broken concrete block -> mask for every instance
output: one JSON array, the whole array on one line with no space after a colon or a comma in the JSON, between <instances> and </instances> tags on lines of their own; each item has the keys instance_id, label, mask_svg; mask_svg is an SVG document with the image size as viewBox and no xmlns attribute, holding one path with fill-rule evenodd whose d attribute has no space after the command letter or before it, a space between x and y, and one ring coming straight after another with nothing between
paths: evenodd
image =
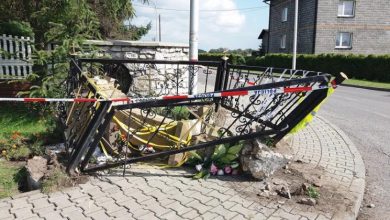
<instances>
[{"instance_id":1,"label":"broken concrete block","mask_svg":"<svg viewBox=\"0 0 390 220\"><path fill-rule=\"evenodd\" d=\"M47 159L40 156L34 156L33 158L28 160L27 163L26 167L27 173L27 179L28 189L31 190L35 190L40 188L41 186L41 181L47 171Z\"/></svg>"}]
</instances>

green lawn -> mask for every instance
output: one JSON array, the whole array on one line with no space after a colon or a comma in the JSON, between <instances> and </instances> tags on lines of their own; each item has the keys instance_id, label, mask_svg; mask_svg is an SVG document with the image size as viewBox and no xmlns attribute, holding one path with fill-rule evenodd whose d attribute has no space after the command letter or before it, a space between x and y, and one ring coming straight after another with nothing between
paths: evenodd
<instances>
[{"instance_id":1,"label":"green lawn","mask_svg":"<svg viewBox=\"0 0 390 220\"><path fill-rule=\"evenodd\" d=\"M390 89L390 83L385 83L369 81L365 80L349 79L344 82L343 83L343 84L359 86L369 87L376 88L386 89Z\"/></svg>"},{"instance_id":2,"label":"green lawn","mask_svg":"<svg viewBox=\"0 0 390 220\"><path fill-rule=\"evenodd\" d=\"M3 198L8 197L10 196L18 193L18 183L20 180L22 176L22 172L21 170L22 166L21 164L6 162L8 161L0 161L0 199Z\"/></svg>"},{"instance_id":3,"label":"green lawn","mask_svg":"<svg viewBox=\"0 0 390 220\"><path fill-rule=\"evenodd\" d=\"M0 103L0 140L9 138L12 133L16 131L20 133L24 136L28 136L34 134L40 134L44 133L53 126L53 119L45 119L45 117L40 116L37 112L32 110L32 105L27 105L24 103L20 103L8 104Z\"/></svg>"}]
</instances>

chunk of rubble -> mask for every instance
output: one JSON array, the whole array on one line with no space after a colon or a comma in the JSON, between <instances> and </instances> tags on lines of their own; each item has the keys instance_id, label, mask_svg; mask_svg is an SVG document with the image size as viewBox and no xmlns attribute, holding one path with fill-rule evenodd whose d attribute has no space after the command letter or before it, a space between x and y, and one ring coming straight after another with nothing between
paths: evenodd
<instances>
[{"instance_id":1,"label":"chunk of rubble","mask_svg":"<svg viewBox=\"0 0 390 220\"><path fill-rule=\"evenodd\" d=\"M277 192L279 195L288 199L291 199L292 198L291 195L289 188L287 186L283 186L278 190L277 191Z\"/></svg>"},{"instance_id":2,"label":"chunk of rubble","mask_svg":"<svg viewBox=\"0 0 390 220\"><path fill-rule=\"evenodd\" d=\"M288 164L292 157L291 155L284 155L280 153L276 152L272 149L264 144L260 141L256 139L246 144L243 148L240 158L241 163L243 171L251 174L254 178L262 180L274 174L275 172Z\"/></svg>"},{"instance_id":3,"label":"chunk of rubble","mask_svg":"<svg viewBox=\"0 0 390 220\"><path fill-rule=\"evenodd\" d=\"M34 156L33 158L28 160L26 165L27 175L27 188L30 190L35 190L40 188L41 186L41 181L42 179L45 175L47 171L47 159L40 156Z\"/></svg>"},{"instance_id":4,"label":"chunk of rubble","mask_svg":"<svg viewBox=\"0 0 390 220\"><path fill-rule=\"evenodd\" d=\"M303 198L299 200L299 203L311 206L315 206L317 202L316 201L314 198Z\"/></svg>"}]
</instances>

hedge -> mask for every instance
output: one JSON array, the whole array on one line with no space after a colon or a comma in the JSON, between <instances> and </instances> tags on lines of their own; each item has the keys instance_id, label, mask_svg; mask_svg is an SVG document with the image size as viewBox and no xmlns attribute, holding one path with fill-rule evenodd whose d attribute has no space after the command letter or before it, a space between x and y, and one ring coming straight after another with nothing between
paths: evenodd
<instances>
[{"instance_id":1,"label":"hedge","mask_svg":"<svg viewBox=\"0 0 390 220\"><path fill-rule=\"evenodd\" d=\"M341 54L330 54L308 55L297 55L297 69L310 70L335 74L342 72L346 73L350 78L370 80L371 81L390 82L390 55L357 55L349 54L345 55ZM255 66L268 66L284 68L291 68L292 58L292 54L270 54L263 57L251 58L247 58L246 65Z\"/></svg>"},{"instance_id":2,"label":"hedge","mask_svg":"<svg viewBox=\"0 0 390 220\"><path fill-rule=\"evenodd\" d=\"M11 21L7 21L9 22L0 22L0 35L7 34L5 35L20 36L29 37L33 38L34 37L34 33L29 23L25 22Z\"/></svg>"},{"instance_id":3,"label":"hedge","mask_svg":"<svg viewBox=\"0 0 390 220\"><path fill-rule=\"evenodd\" d=\"M244 56L243 56L239 54L232 54L214 53L200 53L198 57L199 60L204 61L221 61L223 56L225 56L225 55L229 57L229 63L231 63L235 65L245 65L246 62Z\"/></svg>"}]
</instances>

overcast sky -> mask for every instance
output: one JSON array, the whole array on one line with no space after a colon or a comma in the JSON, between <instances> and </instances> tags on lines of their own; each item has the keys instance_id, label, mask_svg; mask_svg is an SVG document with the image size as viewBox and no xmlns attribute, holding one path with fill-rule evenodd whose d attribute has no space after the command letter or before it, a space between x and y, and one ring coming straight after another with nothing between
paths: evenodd
<instances>
[{"instance_id":1,"label":"overcast sky","mask_svg":"<svg viewBox=\"0 0 390 220\"><path fill-rule=\"evenodd\" d=\"M248 48L257 49L260 42L257 38L261 30L268 27L268 5L261 0L200 0L200 19L199 48L206 50L222 47L233 49L244 49ZM138 25L145 25L150 22L152 23L152 28L148 34L141 39L145 41L153 41L156 37L156 16L161 13L162 42L167 42L188 43L189 31L189 18L190 0L150 0L149 5L143 5L136 1L133 2L136 12L136 17L130 23Z\"/></svg>"}]
</instances>

